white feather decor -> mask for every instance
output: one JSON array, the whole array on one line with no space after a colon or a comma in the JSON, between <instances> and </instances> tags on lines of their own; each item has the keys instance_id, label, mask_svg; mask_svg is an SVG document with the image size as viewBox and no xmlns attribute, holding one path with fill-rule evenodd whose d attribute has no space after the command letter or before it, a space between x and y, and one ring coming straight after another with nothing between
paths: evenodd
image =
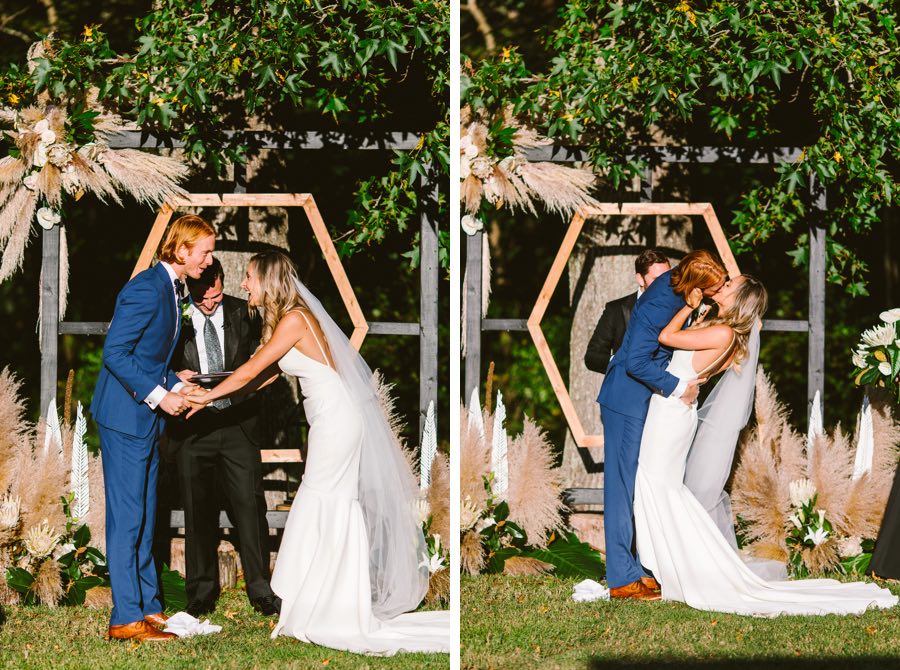
<instances>
[{"instance_id":1,"label":"white feather decor","mask_svg":"<svg viewBox=\"0 0 900 670\"><path fill-rule=\"evenodd\" d=\"M74 499L71 511L74 518L79 519L85 519L90 509L89 462L89 456L85 439L87 424L83 409L82 403L78 402L72 449L71 478L71 490L74 495Z\"/></svg>"},{"instance_id":2,"label":"white feather decor","mask_svg":"<svg viewBox=\"0 0 900 670\"><path fill-rule=\"evenodd\" d=\"M493 419L491 460L493 473L495 477L493 485L494 493L501 496L505 494L508 488L508 439L505 426L506 412L501 393L498 389L494 415Z\"/></svg>"},{"instance_id":3,"label":"white feather decor","mask_svg":"<svg viewBox=\"0 0 900 670\"><path fill-rule=\"evenodd\" d=\"M868 396L865 396L859 419L858 438L852 475L852 479L858 479L871 470L873 462L874 452L874 433L871 407Z\"/></svg>"},{"instance_id":4,"label":"white feather decor","mask_svg":"<svg viewBox=\"0 0 900 670\"><path fill-rule=\"evenodd\" d=\"M812 462L814 451L815 441L818 436L824 435L823 418L822 414L820 392L817 390L814 397L809 420L809 425L807 439L807 458Z\"/></svg>"},{"instance_id":5,"label":"white feather decor","mask_svg":"<svg viewBox=\"0 0 900 670\"><path fill-rule=\"evenodd\" d=\"M469 415L469 421L470 427L477 429L481 437L484 438L485 432L484 422L477 388L473 388L469 404L467 408Z\"/></svg>"},{"instance_id":6,"label":"white feather decor","mask_svg":"<svg viewBox=\"0 0 900 670\"><path fill-rule=\"evenodd\" d=\"M63 450L62 436L59 418L57 411L55 399L52 399L48 407L47 413L44 449L45 455L50 447L52 441L57 447L60 454Z\"/></svg>"},{"instance_id":7,"label":"white feather decor","mask_svg":"<svg viewBox=\"0 0 900 670\"><path fill-rule=\"evenodd\" d=\"M422 439L422 443L420 455L420 490L424 491L430 488L431 484L431 474L432 464L437 451L437 445L436 422L434 408L434 402L430 401L427 409L426 418Z\"/></svg>"}]
</instances>

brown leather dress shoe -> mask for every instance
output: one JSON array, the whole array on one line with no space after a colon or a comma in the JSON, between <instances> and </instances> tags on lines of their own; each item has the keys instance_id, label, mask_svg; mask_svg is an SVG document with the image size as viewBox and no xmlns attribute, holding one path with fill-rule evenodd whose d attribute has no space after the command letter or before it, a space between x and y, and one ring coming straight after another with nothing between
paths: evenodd
<instances>
[{"instance_id":1,"label":"brown leather dress shoe","mask_svg":"<svg viewBox=\"0 0 900 670\"><path fill-rule=\"evenodd\" d=\"M640 580L644 585L652 591L659 593L661 593L661 587L659 583L653 577L643 576Z\"/></svg>"},{"instance_id":2,"label":"brown leather dress shoe","mask_svg":"<svg viewBox=\"0 0 900 670\"><path fill-rule=\"evenodd\" d=\"M161 630L165 629L166 622L169 618L168 616L161 612L153 614L145 615L143 620L151 624L155 627Z\"/></svg>"},{"instance_id":3,"label":"brown leather dress shoe","mask_svg":"<svg viewBox=\"0 0 900 670\"><path fill-rule=\"evenodd\" d=\"M110 625L108 629L108 635L109 639L122 640L133 640L141 642L146 641L165 641L177 638L177 636L171 633L163 632L143 620L119 625Z\"/></svg>"},{"instance_id":4,"label":"brown leather dress shoe","mask_svg":"<svg viewBox=\"0 0 900 670\"><path fill-rule=\"evenodd\" d=\"M651 590L643 583L639 580L621 587L610 588L610 599L629 599L655 601L661 599L661 594Z\"/></svg>"}]
</instances>

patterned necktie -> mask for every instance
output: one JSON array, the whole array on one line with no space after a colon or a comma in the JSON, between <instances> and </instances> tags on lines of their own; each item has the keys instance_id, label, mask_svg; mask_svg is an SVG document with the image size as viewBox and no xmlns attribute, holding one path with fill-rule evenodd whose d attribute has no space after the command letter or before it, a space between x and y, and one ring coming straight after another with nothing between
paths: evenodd
<instances>
[{"instance_id":1,"label":"patterned necktie","mask_svg":"<svg viewBox=\"0 0 900 670\"><path fill-rule=\"evenodd\" d=\"M223 354L215 327L211 320L211 315L204 315L205 320L204 329L204 338L207 362L207 368L208 372L220 372L224 370L224 365ZM231 400L227 398L212 401L213 406L220 410L231 406Z\"/></svg>"}]
</instances>

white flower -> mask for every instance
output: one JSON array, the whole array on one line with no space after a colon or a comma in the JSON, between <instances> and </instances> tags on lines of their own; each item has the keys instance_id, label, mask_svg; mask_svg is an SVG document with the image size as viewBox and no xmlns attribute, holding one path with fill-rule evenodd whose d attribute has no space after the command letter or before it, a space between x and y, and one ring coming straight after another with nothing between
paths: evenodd
<instances>
[{"instance_id":1,"label":"white flower","mask_svg":"<svg viewBox=\"0 0 900 670\"><path fill-rule=\"evenodd\" d=\"M802 524L797 516L798 515L792 515L788 518L794 526L798 529L802 529Z\"/></svg>"},{"instance_id":2,"label":"white flower","mask_svg":"<svg viewBox=\"0 0 900 670\"><path fill-rule=\"evenodd\" d=\"M486 179L493 174L494 165L492 160L485 156L477 156L471 160L471 172L478 178L482 180Z\"/></svg>"},{"instance_id":3,"label":"white flower","mask_svg":"<svg viewBox=\"0 0 900 670\"><path fill-rule=\"evenodd\" d=\"M804 479L793 480L789 485L791 503L794 508L802 508L816 493L815 485L808 479Z\"/></svg>"},{"instance_id":4,"label":"white flower","mask_svg":"<svg viewBox=\"0 0 900 670\"><path fill-rule=\"evenodd\" d=\"M466 156L462 156L460 160L460 176L461 182L468 178L471 173L471 161Z\"/></svg>"},{"instance_id":5,"label":"white flower","mask_svg":"<svg viewBox=\"0 0 900 670\"><path fill-rule=\"evenodd\" d=\"M477 145L472 140L468 134L461 137L460 144L460 150L462 155L469 159L473 159L479 154Z\"/></svg>"},{"instance_id":6,"label":"white flower","mask_svg":"<svg viewBox=\"0 0 900 670\"><path fill-rule=\"evenodd\" d=\"M446 568L442 554L436 553L430 557L428 568L430 573L433 574L438 572Z\"/></svg>"},{"instance_id":7,"label":"white flower","mask_svg":"<svg viewBox=\"0 0 900 670\"><path fill-rule=\"evenodd\" d=\"M18 525L20 509L20 499L17 497L5 496L0 502L0 528L14 528Z\"/></svg>"},{"instance_id":8,"label":"white flower","mask_svg":"<svg viewBox=\"0 0 900 670\"><path fill-rule=\"evenodd\" d=\"M53 553L53 558L58 559L76 549L75 545L72 543L65 543L57 546Z\"/></svg>"},{"instance_id":9,"label":"white flower","mask_svg":"<svg viewBox=\"0 0 900 670\"><path fill-rule=\"evenodd\" d=\"M36 123L33 128L33 132L38 134L42 134L48 130L49 130L49 123L46 119L42 119Z\"/></svg>"},{"instance_id":10,"label":"white flower","mask_svg":"<svg viewBox=\"0 0 900 670\"><path fill-rule=\"evenodd\" d=\"M55 529L50 527L46 518L42 523L30 529L25 535L24 542L26 549L32 557L39 559L50 555L57 544L60 536L56 534Z\"/></svg>"},{"instance_id":11,"label":"white flower","mask_svg":"<svg viewBox=\"0 0 900 670\"><path fill-rule=\"evenodd\" d=\"M843 558L855 557L862 553L861 538L857 536L851 536L841 539L838 543L838 549L839 555Z\"/></svg>"},{"instance_id":12,"label":"white flower","mask_svg":"<svg viewBox=\"0 0 900 670\"><path fill-rule=\"evenodd\" d=\"M510 156L503 159L499 162L499 166L505 173L509 174L513 174L517 173L519 165L518 160L514 157Z\"/></svg>"},{"instance_id":13,"label":"white flower","mask_svg":"<svg viewBox=\"0 0 900 670\"><path fill-rule=\"evenodd\" d=\"M496 524L496 520L492 517L486 517L478 522L475 527L475 528L479 533L485 529Z\"/></svg>"},{"instance_id":14,"label":"white flower","mask_svg":"<svg viewBox=\"0 0 900 670\"><path fill-rule=\"evenodd\" d=\"M461 531L465 531L470 529L474 526L481 516L481 512L471 500L470 496L467 495L461 504L460 525Z\"/></svg>"},{"instance_id":15,"label":"white flower","mask_svg":"<svg viewBox=\"0 0 900 670\"><path fill-rule=\"evenodd\" d=\"M32 172L23 179L23 185L28 189L32 191L36 190L37 186L38 174L37 172Z\"/></svg>"},{"instance_id":16,"label":"white flower","mask_svg":"<svg viewBox=\"0 0 900 670\"><path fill-rule=\"evenodd\" d=\"M900 320L900 308L894 308L883 312L879 315L882 320L883 321L888 324L892 324L899 320Z\"/></svg>"},{"instance_id":17,"label":"white flower","mask_svg":"<svg viewBox=\"0 0 900 670\"><path fill-rule=\"evenodd\" d=\"M818 525L821 526L824 524L825 517L826 513L826 511L822 509L818 509L820 510L817 510L818 518Z\"/></svg>"},{"instance_id":18,"label":"white flower","mask_svg":"<svg viewBox=\"0 0 900 670\"><path fill-rule=\"evenodd\" d=\"M61 219L60 215L49 207L41 207L37 213L37 219L39 224L45 229L49 230L55 225L59 223Z\"/></svg>"},{"instance_id":19,"label":"white flower","mask_svg":"<svg viewBox=\"0 0 900 670\"><path fill-rule=\"evenodd\" d=\"M462 230L468 235L473 235L484 228L483 222L475 216L469 215L462 216L461 223Z\"/></svg>"},{"instance_id":20,"label":"white flower","mask_svg":"<svg viewBox=\"0 0 900 670\"><path fill-rule=\"evenodd\" d=\"M420 521L422 524L426 523L431 513L430 505L427 499L422 498L416 501L416 506Z\"/></svg>"},{"instance_id":21,"label":"white flower","mask_svg":"<svg viewBox=\"0 0 900 670\"><path fill-rule=\"evenodd\" d=\"M878 368L882 375L888 376L891 372L891 366L889 362L881 362L878 367Z\"/></svg>"},{"instance_id":22,"label":"white flower","mask_svg":"<svg viewBox=\"0 0 900 670\"><path fill-rule=\"evenodd\" d=\"M816 546L823 544L827 539L830 533L822 528L814 529L810 529L803 538L804 542L811 541Z\"/></svg>"},{"instance_id":23,"label":"white flower","mask_svg":"<svg viewBox=\"0 0 900 670\"><path fill-rule=\"evenodd\" d=\"M61 167L69 162L69 147L64 144L57 143L52 145L48 149L48 159L54 166Z\"/></svg>"},{"instance_id":24,"label":"white flower","mask_svg":"<svg viewBox=\"0 0 900 670\"><path fill-rule=\"evenodd\" d=\"M48 157L48 145L40 141L36 146L33 157L33 165L37 167L42 167L46 164Z\"/></svg>"},{"instance_id":25,"label":"white flower","mask_svg":"<svg viewBox=\"0 0 900 670\"><path fill-rule=\"evenodd\" d=\"M886 324L881 326L876 326L863 332L861 338L868 346L888 346L892 344L896 337L895 328L893 324Z\"/></svg>"},{"instance_id":26,"label":"white flower","mask_svg":"<svg viewBox=\"0 0 900 670\"><path fill-rule=\"evenodd\" d=\"M853 365L858 368L866 368L868 364L867 363L867 357L866 359L867 352L861 350L853 352L852 359Z\"/></svg>"},{"instance_id":27,"label":"white flower","mask_svg":"<svg viewBox=\"0 0 900 670\"><path fill-rule=\"evenodd\" d=\"M56 133L49 128L41 133L41 142L49 145L53 144L56 140Z\"/></svg>"}]
</instances>

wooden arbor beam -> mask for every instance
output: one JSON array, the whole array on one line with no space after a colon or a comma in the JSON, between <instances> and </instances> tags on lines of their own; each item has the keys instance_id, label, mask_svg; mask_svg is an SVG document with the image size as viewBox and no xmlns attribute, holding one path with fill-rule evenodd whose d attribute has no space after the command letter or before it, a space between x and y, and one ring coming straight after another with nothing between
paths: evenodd
<instances>
[{"instance_id":1,"label":"wooden arbor beam","mask_svg":"<svg viewBox=\"0 0 900 670\"><path fill-rule=\"evenodd\" d=\"M560 405L574 440L579 447L603 447L603 441L600 435L587 434L541 328L541 323L551 298L554 293L586 220L602 216L652 216L661 215L702 216L710 232L716 248L730 276L739 275L740 271L711 203L642 203L602 203L598 206L580 210L573 217L527 322L528 329Z\"/></svg>"},{"instance_id":2,"label":"wooden arbor beam","mask_svg":"<svg viewBox=\"0 0 900 670\"><path fill-rule=\"evenodd\" d=\"M369 327L321 215L311 194L280 194L226 193L222 194L192 194L163 205L160 209L132 273L132 277L150 266L173 214L178 207L302 207L305 213L353 324L353 331L349 341L359 351Z\"/></svg>"}]
</instances>

